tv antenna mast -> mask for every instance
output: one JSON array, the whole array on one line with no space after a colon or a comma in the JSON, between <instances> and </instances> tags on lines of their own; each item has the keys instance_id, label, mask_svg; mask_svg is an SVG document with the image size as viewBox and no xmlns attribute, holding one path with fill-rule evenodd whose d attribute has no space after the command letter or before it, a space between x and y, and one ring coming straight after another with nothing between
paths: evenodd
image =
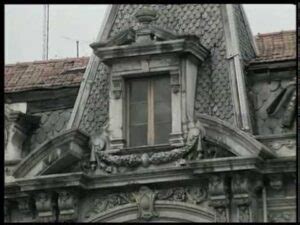
<instances>
[{"instance_id":1,"label":"tv antenna mast","mask_svg":"<svg viewBox=\"0 0 300 225\"><path fill-rule=\"evenodd\" d=\"M44 11L43 28L43 60L48 60L49 41L49 5L44 5Z\"/></svg>"},{"instance_id":2,"label":"tv antenna mast","mask_svg":"<svg viewBox=\"0 0 300 225\"><path fill-rule=\"evenodd\" d=\"M79 43L82 42L86 43L88 44L92 42L90 42L85 40L70 38L65 36L61 36L61 38L71 41L75 41L76 43L76 55L78 59L79 55Z\"/></svg>"}]
</instances>

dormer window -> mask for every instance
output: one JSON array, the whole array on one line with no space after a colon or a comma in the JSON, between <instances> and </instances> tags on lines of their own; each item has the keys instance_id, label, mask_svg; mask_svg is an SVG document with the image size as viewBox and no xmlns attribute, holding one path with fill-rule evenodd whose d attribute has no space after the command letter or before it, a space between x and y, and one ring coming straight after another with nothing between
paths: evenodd
<instances>
[{"instance_id":1,"label":"dormer window","mask_svg":"<svg viewBox=\"0 0 300 225\"><path fill-rule=\"evenodd\" d=\"M148 145L165 144L169 143L169 138L171 131L171 124L172 120L171 109L171 89L169 76L154 76L150 77L130 79L126 81L128 93L127 99L128 103L126 108L128 113L127 120L128 126L127 130L128 138L128 146L139 146Z\"/></svg>"},{"instance_id":2,"label":"dormer window","mask_svg":"<svg viewBox=\"0 0 300 225\"><path fill-rule=\"evenodd\" d=\"M123 149L148 145L169 144L173 146L183 146L185 137L189 129L194 127L194 106L196 87L198 76L198 68L210 52L200 44L198 36L179 36L167 30L150 24L157 19L157 13L147 9L143 9L136 13L136 17L141 26L136 31L132 27L119 33L105 42L99 42L90 44L98 58L109 67L110 87L109 116L110 149Z\"/></svg>"}]
</instances>

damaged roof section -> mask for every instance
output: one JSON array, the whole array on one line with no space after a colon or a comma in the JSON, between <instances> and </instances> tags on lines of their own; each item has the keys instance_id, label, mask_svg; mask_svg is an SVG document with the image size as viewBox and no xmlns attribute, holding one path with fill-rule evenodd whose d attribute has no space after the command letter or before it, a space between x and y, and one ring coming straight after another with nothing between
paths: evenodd
<instances>
[{"instance_id":1,"label":"damaged roof section","mask_svg":"<svg viewBox=\"0 0 300 225\"><path fill-rule=\"evenodd\" d=\"M295 30L290 30L292 31L285 31L269 33L262 34L258 34L255 38L256 43L259 51L259 55L254 59L250 62L255 63L272 62L277 61L292 60L296 59L296 34Z\"/></svg>"},{"instance_id":2,"label":"damaged roof section","mask_svg":"<svg viewBox=\"0 0 300 225\"><path fill-rule=\"evenodd\" d=\"M35 89L48 88L55 88L64 87L79 86L83 76L89 57L83 57L79 58L75 58L59 59L44 61L40 61L28 62L13 64L9 64L5 66L5 92L8 93Z\"/></svg>"}]
</instances>

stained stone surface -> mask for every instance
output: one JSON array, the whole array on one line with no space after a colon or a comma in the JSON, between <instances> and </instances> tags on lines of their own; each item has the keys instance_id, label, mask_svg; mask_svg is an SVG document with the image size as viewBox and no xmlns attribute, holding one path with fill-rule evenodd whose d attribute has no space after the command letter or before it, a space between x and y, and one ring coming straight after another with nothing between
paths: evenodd
<instances>
[{"instance_id":1,"label":"stained stone surface","mask_svg":"<svg viewBox=\"0 0 300 225\"><path fill-rule=\"evenodd\" d=\"M51 138L64 131L71 114L72 110L73 109L60 109L62 110L57 110L53 111L38 113L32 114L37 116L41 116L39 128L34 131L31 137L28 141L28 146L30 150L32 150L45 141L50 139Z\"/></svg>"},{"instance_id":2,"label":"stained stone surface","mask_svg":"<svg viewBox=\"0 0 300 225\"><path fill-rule=\"evenodd\" d=\"M256 118L255 123L256 129L255 134L262 135L278 134L291 133L296 133L296 121L294 120L291 127L282 127L282 121L283 115L287 109L288 104L291 99L287 99L286 103L281 107L280 111L273 116L268 115L267 110L268 107L280 93L286 87L287 83L291 81L291 80L284 79L286 80L258 81L254 81L256 82L250 87L251 95L249 96L251 101L252 101L254 113Z\"/></svg>"},{"instance_id":3,"label":"stained stone surface","mask_svg":"<svg viewBox=\"0 0 300 225\"><path fill-rule=\"evenodd\" d=\"M159 15L157 20L152 24L171 31L178 35L187 34L193 34L198 36L201 43L211 52L210 56L200 69L198 80L195 104L195 109L196 113L208 114L229 122L233 122L234 113L230 87L229 72L229 66L226 58L226 49L224 32L220 5L196 4L177 5L174 4L170 5L147 5L157 11ZM107 75L105 66L100 63L93 86L92 90L89 96L79 127L92 135L95 131L107 121L108 101ZM137 23L133 15L145 5L120 5L116 18L109 36L110 37L132 26L137 29Z\"/></svg>"}]
</instances>

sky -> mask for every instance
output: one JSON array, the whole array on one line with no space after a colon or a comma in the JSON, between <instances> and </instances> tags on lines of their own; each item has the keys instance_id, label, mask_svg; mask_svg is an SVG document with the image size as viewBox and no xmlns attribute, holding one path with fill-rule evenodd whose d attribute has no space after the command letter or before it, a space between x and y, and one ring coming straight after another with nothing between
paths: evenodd
<instances>
[{"instance_id":1,"label":"sky","mask_svg":"<svg viewBox=\"0 0 300 225\"><path fill-rule=\"evenodd\" d=\"M101 26L107 5L50 5L49 22L50 20L49 35L49 59L68 58L76 57L76 40L79 40L79 56L90 56L92 51L88 44L94 42ZM42 60L43 20L43 5L27 5L5 5L5 64ZM296 5L270 4L244 4L244 8L253 34L273 32L285 30L296 30Z\"/></svg>"}]
</instances>

